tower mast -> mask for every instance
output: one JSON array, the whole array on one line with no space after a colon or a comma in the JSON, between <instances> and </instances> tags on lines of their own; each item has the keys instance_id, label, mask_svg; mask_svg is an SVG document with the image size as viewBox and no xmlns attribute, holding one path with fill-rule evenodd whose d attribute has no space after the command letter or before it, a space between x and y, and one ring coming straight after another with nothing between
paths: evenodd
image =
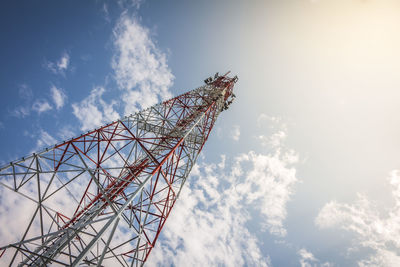
<instances>
[{"instance_id":1,"label":"tower mast","mask_svg":"<svg viewBox=\"0 0 400 267\"><path fill-rule=\"evenodd\" d=\"M0 244L0 263L6 263L12 266L104 266L141 266L147 260L193 166L209 135L220 112L228 108L234 98L233 89L238 77L231 78L226 74L221 76L217 74L205 80L205 85L139 112L123 118L42 151L12 162L0 169L0 184L18 195L34 203L34 209L25 229L14 243L8 244ZM19 207L8 207L15 210Z\"/></svg>"}]
</instances>

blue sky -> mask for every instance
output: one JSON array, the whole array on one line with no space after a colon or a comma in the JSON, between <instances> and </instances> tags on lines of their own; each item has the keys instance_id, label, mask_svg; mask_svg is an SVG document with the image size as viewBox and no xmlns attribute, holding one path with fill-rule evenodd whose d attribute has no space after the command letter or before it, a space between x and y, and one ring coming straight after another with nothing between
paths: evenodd
<instances>
[{"instance_id":1,"label":"blue sky","mask_svg":"<svg viewBox=\"0 0 400 267\"><path fill-rule=\"evenodd\" d=\"M400 6L396 1L319 0L272 1L122 1L64 2L44 1L39 5L30 1L7 1L0 11L0 23L2 38L0 45L1 70L0 75L0 119L1 165L172 96L200 86L203 80L216 72L231 71L240 78L235 87L236 100L228 111L222 113L189 180L149 260L149 265L165 264L183 266L189 262L194 265L339 266L398 266L400 262L399 210L400 204L399 151L399 84L398 72L400 59L398 30Z\"/></svg>"}]
</instances>

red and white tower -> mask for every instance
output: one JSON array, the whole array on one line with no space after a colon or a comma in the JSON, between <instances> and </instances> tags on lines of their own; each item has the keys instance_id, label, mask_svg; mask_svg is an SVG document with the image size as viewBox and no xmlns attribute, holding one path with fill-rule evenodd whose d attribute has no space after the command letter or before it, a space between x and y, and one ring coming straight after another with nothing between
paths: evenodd
<instances>
[{"instance_id":1,"label":"red and white tower","mask_svg":"<svg viewBox=\"0 0 400 267\"><path fill-rule=\"evenodd\" d=\"M19 266L142 266L152 250L161 231L199 154L203 147L220 112L226 109L234 99L233 88L238 77L229 78L228 73L222 76L218 74L205 80L206 85L94 130L18 160L0 168L0 184L31 203L31 214L20 234L12 244L5 244L0 239L0 265ZM8 207L15 210L20 207ZM0 225L4 229L8 225Z\"/></svg>"}]
</instances>

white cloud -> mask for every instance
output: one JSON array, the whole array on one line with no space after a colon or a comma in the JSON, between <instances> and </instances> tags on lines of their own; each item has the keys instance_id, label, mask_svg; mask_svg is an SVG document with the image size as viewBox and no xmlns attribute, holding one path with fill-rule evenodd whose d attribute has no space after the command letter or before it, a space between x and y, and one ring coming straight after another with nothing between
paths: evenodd
<instances>
[{"instance_id":1,"label":"white cloud","mask_svg":"<svg viewBox=\"0 0 400 267\"><path fill-rule=\"evenodd\" d=\"M173 77L166 63L166 55L157 49L150 37L148 30L140 25L136 20L129 18L126 14L122 14L114 29L114 39L115 53L113 57L112 64L116 81L122 93L120 98L124 104L124 114L130 114L155 104L172 96L168 89L172 85ZM80 129L85 130L91 129L105 123L119 118L120 116L114 108L117 102L116 100L106 101L101 98L106 89L99 87L92 90L89 96L80 102L72 104L73 109L73 113L80 121L82 125Z\"/></svg>"},{"instance_id":2,"label":"white cloud","mask_svg":"<svg viewBox=\"0 0 400 267\"><path fill-rule=\"evenodd\" d=\"M33 92L31 88L26 84L21 84L19 87L19 91L18 91L20 98L26 101L30 101L33 97Z\"/></svg>"},{"instance_id":3,"label":"white cloud","mask_svg":"<svg viewBox=\"0 0 400 267\"><path fill-rule=\"evenodd\" d=\"M84 99L79 103L73 103L72 106L73 110L73 114L78 118L81 123L81 129L82 131L93 129L100 126L105 123L110 122L119 118L119 114L114 110L115 101L113 101L109 104L102 99L102 96L105 91L104 87L94 87L89 96Z\"/></svg>"},{"instance_id":4,"label":"white cloud","mask_svg":"<svg viewBox=\"0 0 400 267\"><path fill-rule=\"evenodd\" d=\"M269 136L264 135L260 135L256 137L260 142L262 146L266 146L270 143Z\"/></svg>"},{"instance_id":5,"label":"white cloud","mask_svg":"<svg viewBox=\"0 0 400 267\"><path fill-rule=\"evenodd\" d=\"M400 182L399 171L392 171L389 180L393 188L392 193L395 203L386 216L382 216L375 206L363 195L359 194L356 202L352 204L345 204L332 201L326 204L319 213L315 221L316 225L321 228L336 227L352 232L356 236L354 240L355 246L348 251L356 250L362 247L371 249L374 252L367 258L358 260L359 266L400 266L400 256L398 253L400 250Z\"/></svg>"},{"instance_id":6,"label":"white cloud","mask_svg":"<svg viewBox=\"0 0 400 267\"><path fill-rule=\"evenodd\" d=\"M297 180L296 175L296 170L288 166L297 162L298 158L294 151L289 151L282 153L278 150L275 154L270 155L256 154L252 152L242 155L238 162L252 162L253 168L248 174L243 183L236 184L236 191L243 196L247 204L255 205L265 220L263 224L263 228L268 230L272 234L279 236L286 236L286 230L283 226L283 222L286 217L286 204L289 200L292 193L292 189ZM240 165L236 165L233 172L239 175L243 172L240 167Z\"/></svg>"},{"instance_id":7,"label":"white cloud","mask_svg":"<svg viewBox=\"0 0 400 267\"><path fill-rule=\"evenodd\" d=\"M57 110L63 107L65 103L66 99L67 98L65 94L62 90L61 88L58 88L54 86L51 87L51 92L53 100Z\"/></svg>"},{"instance_id":8,"label":"white cloud","mask_svg":"<svg viewBox=\"0 0 400 267\"><path fill-rule=\"evenodd\" d=\"M266 146L279 147L281 144L285 139L287 135L286 136L286 132L281 130L270 135L271 136L263 135L259 135L257 138L260 142L262 146Z\"/></svg>"},{"instance_id":9,"label":"white cloud","mask_svg":"<svg viewBox=\"0 0 400 267\"><path fill-rule=\"evenodd\" d=\"M109 11L108 7L106 3L103 3L103 10L102 8L104 15L104 17L107 22L111 22L111 17L110 19Z\"/></svg>"},{"instance_id":10,"label":"white cloud","mask_svg":"<svg viewBox=\"0 0 400 267\"><path fill-rule=\"evenodd\" d=\"M240 127L239 125L235 125L232 127L231 134L231 138L236 141L239 141L240 137Z\"/></svg>"},{"instance_id":11,"label":"white cloud","mask_svg":"<svg viewBox=\"0 0 400 267\"><path fill-rule=\"evenodd\" d=\"M43 66L55 74L65 74L65 72L68 68L70 61L70 57L68 53L64 52L59 60L56 62L46 61Z\"/></svg>"},{"instance_id":12,"label":"white cloud","mask_svg":"<svg viewBox=\"0 0 400 267\"><path fill-rule=\"evenodd\" d=\"M34 100L33 93L29 86L25 84L22 84L19 89L19 96L23 103L22 105L18 106L11 111L11 115L16 116L14 117L22 118L26 117L30 115L32 110L37 112L39 115L44 112L51 110L53 108L52 106L47 100L43 99L38 99ZM54 87L56 90L58 89ZM51 90L53 91L53 87ZM53 92L53 96L54 98L54 94Z\"/></svg>"},{"instance_id":13,"label":"white cloud","mask_svg":"<svg viewBox=\"0 0 400 267\"><path fill-rule=\"evenodd\" d=\"M302 248L297 252L300 257L299 262L301 267L318 267L316 266L324 267L328 267L335 266L331 263L327 262L321 263L312 253L308 251L304 248Z\"/></svg>"},{"instance_id":14,"label":"white cloud","mask_svg":"<svg viewBox=\"0 0 400 267\"><path fill-rule=\"evenodd\" d=\"M112 67L114 71L116 81L122 93L118 99L122 99L123 104L124 114L129 114L158 103L162 100L172 97L168 89L172 85L173 77L166 63L166 55L157 49L150 37L147 29L143 27L135 20L130 18L123 12L113 31L114 39L115 53L112 60ZM102 96L105 91L103 87L97 87L92 90L89 96L79 103L72 103L73 113L80 121L82 130L88 130L105 123L119 118L120 116L114 108L117 103L115 100L107 101L103 100ZM52 97L57 105L56 98Z\"/></svg>"},{"instance_id":15,"label":"white cloud","mask_svg":"<svg viewBox=\"0 0 400 267\"><path fill-rule=\"evenodd\" d=\"M134 8L139 9L141 4L144 1L142 0L118 0L117 2L121 9L126 10L131 9L129 8Z\"/></svg>"},{"instance_id":16,"label":"white cloud","mask_svg":"<svg viewBox=\"0 0 400 267\"><path fill-rule=\"evenodd\" d=\"M222 154L224 155L221 155L221 161L218 165L219 168L224 169L225 167L226 155Z\"/></svg>"},{"instance_id":17,"label":"white cloud","mask_svg":"<svg viewBox=\"0 0 400 267\"><path fill-rule=\"evenodd\" d=\"M269 116L265 115L267 114L261 113L257 118L257 124L260 128L266 121L268 121Z\"/></svg>"},{"instance_id":18,"label":"white cloud","mask_svg":"<svg viewBox=\"0 0 400 267\"><path fill-rule=\"evenodd\" d=\"M281 117L274 116L270 116L263 113L261 113L257 118L257 126L260 127L268 126L269 128L276 129L281 129L285 131L287 130L287 126L285 122L283 122Z\"/></svg>"},{"instance_id":19,"label":"white cloud","mask_svg":"<svg viewBox=\"0 0 400 267\"><path fill-rule=\"evenodd\" d=\"M33 93L30 87L26 84L21 84L19 87L18 93L20 98L24 104L15 108L10 112L12 116L14 116L18 118L22 118L26 117L30 115L31 110L30 108L33 96Z\"/></svg>"},{"instance_id":20,"label":"white cloud","mask_svg":"<svg viewBox=\"0 0 400 267\"><path fill-rule=\"evenodd\" d=\"M126 14L123 14L114 29L114 44L116 52L113 58L112 64L115 74L115 78L119 87L123 92L122 98L125 104L124 114L129 114L157 103L161 100L166 100L172 96L168 89L172 84L174 78L166 63L166 55L157 49L150 37L148 29L144 28L134 19L129 18Z\"/></svg>"},{"instance_id":21,"label":"white cloud","mask_svg":"<svg viewBox=\"0 0 400 267\"><path fill-rule=\"evenodd\" d=\"M0 225L3 227L0 227L0 245L3 246L12 243L16 242L22 238L23 232L25 230L31 216L36 207L36 205L31 201L17 194L3 186L0 186ZM10 261L13 255L6 250L6 252L1 259L0 264L2 266L8 266L7 262L11 262Z\"/></svg>"},{"instance_id":22,"label":"white cloud","mask_svg":"<svg viewBox=\"0 0 400 267\"><path fill-rule=\"evenodd\" d=\"M70 58L68 54L66 53L65 52L57 63L57 67L59 71L63 71L67 69L68 67Z\"/></svg>"},{"instance_id":23,"label":"white cloud","mask_svg":"<svg viewBox=\"0 0 400 267\"><path fill-rule=\"evenodd\" d=\"M33 103L32 108L32 110L36 111L39 115L40 114L43 112L48 111L52 109L52 106L45 100L37 100Z\"/></svg>"},{"instance_id":24,"label":"white cloud","mask_svg":"<svg viewBox=\"0 0 400 267\"><path fill-rule=\"evenodd\" d=\"M26 84L22 84L19 89L19 96L23 103L22 105L18 106L11 111L11 115L16 116L14 117L22 118L26 117L30 115L32 110L37 112L39 114L50 110L53 108L52 106L47 100L43 99L38 99L34 100L32 89L27 85Z\"/></svg>"},{"instance_id":25,"label":"white cloud","mask_svg":"<svg viewBox=\"0 0 400 267\"><path fill-rule=\"evenodd\" d=\"M286 230L283 224L286 217L286 205L289 200L296 182L296 171L293 166L293 151L280 151L276 150L270 154L258 154L254 152L243 153L232 159L222 156L219 164L200 163L194 167L186 184L163 231L161 238L150 256L148 264L153 265L157 264L179 266L270 266L270 257L261 252L260 245L262 241L249 227L249 221L258 224L259 228L277 237L286 236Z\"/></svg>"},{"instance_id":26,"label":"white cloud","mask_svg":"<svg viewBox=\"0 0 400 267\"><path fill-rule=\"evenodd\" d=\"M39 135L37 140L36 147L32 152L36 152L38 150L55 145L57 142L57 140L47 132L41 129L39 132Z\"/></svg>"},{"instance_id":27,"label":"white cloud","mask_svg":"<svg viewBox=\"0 0 400 267\"><path fill-rule=\"evenodd\" d=\"M20 107L16 107L13 111L12 109L11 114L12 115L19 118L23 118L29 115L30 113L30 108L26 106L18 106Z\"/></svg>"},{"instance_id":28,"label":"white cloud","mask_svg":"<svg viewBox=\"0 0 400 267\"><path fill-rule=\"evenodd\" d=\"M260 142L261 146L273 148L277 148L283 145L287 137L287 126L285 122L279 117L269 116L265 114L261 113L257 119L257 124L265 133L258 135L254 137Z\"/></svg>"},{"instance_id":29,"label":"white cloud","mask_svg":"<svg viewBox=\"0 0 400 267\"><path fill-rule=\"evenodd\" d=\"M303 248L298 251L298 253L300 257L300 263L301 267L311 267L313 262L315 263L317 260L312 253Z\"/></svg>"},{"instance_id":30,"label":"white cloud","mask_svg":"<svg viewBox=\"0 0 400 267\"><path fill-rule=\"evenodd\" d=\"M63 125L57 134L57 136L61 138L63 140L69 139L77 135L74 130L74 128L70 125L66 124L64 125Z\"/></svg>"}]
</instances>

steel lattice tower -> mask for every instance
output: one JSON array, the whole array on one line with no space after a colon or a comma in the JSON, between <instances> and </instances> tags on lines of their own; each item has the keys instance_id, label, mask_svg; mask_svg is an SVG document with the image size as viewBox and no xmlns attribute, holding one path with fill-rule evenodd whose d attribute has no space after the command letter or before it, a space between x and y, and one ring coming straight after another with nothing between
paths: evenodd
<instances>
[{"instance_id":1,"label":"steel lattice tower","mask_svg":"<svg viewBox=\"0 0 400 267\"><path fill-rule=\"evenodd\" d=\"M199 154L203 147L220 112L227 108L234 98L233 87L237 79L228 77L229 72L222 76L216 75L205 80L206 85L94 130L18 160L0 168L0 184L11 191L19 197L32 203L31 214L17 241L11 244L3 244L0 239L0 265L7 264L11 266L132 266L143 265L152 250L161 231ZM1 225L4 229L9 226Z\"/></svg>"}]
</instances>

